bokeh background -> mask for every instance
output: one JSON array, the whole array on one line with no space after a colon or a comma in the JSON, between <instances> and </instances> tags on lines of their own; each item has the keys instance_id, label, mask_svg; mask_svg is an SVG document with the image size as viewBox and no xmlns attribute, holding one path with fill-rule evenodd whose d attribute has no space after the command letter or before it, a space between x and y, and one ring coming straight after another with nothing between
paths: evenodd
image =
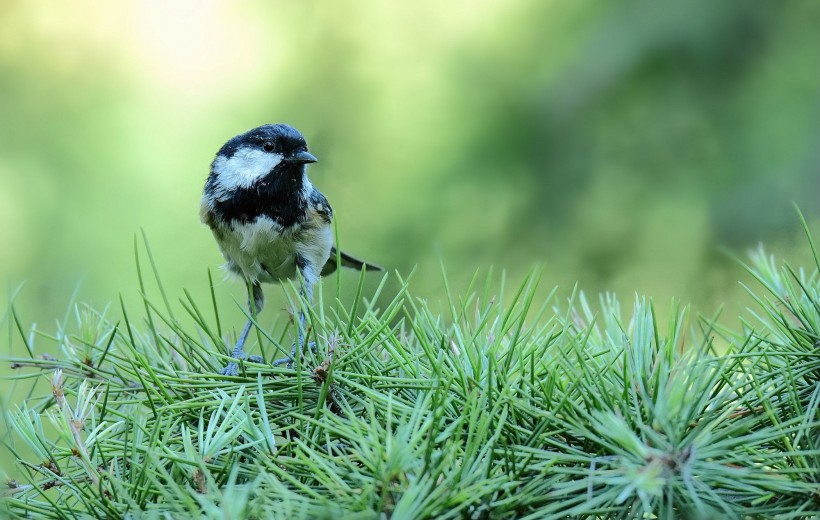
<instances>
[{"instance_id":1,"label":"bokeh background","mask_svg":"<svg viewBox=\"0 0 820 520\"><path fill-rule=\"evenodd\" d=\"M798 203L816 233L820 201L820 3L691 0L639 1L457 0L290 2L188 0L76 1L69 6L23 0L4 0L0 14L0 274L9 295L24 283L15 304L23 324L53 330L73 295L99 309L123 296L129 306L139 300L133 255L134 237L144 228L172 301L186 288L198 299L208 295L206 272L222 262L211 235L198 219L199 197L213 154L227 138L264 122L287 122L302 130L319 161L310 174L335 207L342 245L351 252L407 275L415 266L413 293L433 301L443 299L442 260L455 289L463 288L476 269L505 268L510 282L518 282L535 263L543 265L543 286L567 296L576 282L589 294L612 290L629 302L635 293L652 296L661 309L674 297L709 316L723 305L730 326L748 300L737 280L749 280L731 254L743 256L760 242L778 256L805 263L809 253L792 203ZM217 274L219 296L239 327L243 287ZM268 320L284 306L282 293L271 292ZM3 351L21 352L19 340ZM356 274L347 274L346 285L355 286Z\"/></svg>"}]
</instances>

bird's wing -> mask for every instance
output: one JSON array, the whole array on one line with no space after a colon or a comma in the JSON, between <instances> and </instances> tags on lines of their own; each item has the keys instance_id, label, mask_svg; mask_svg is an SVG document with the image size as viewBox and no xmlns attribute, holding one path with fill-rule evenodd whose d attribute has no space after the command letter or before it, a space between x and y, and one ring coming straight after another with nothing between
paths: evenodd
<instances>
[{"instance_id":1,"label":"bird's wing","mask_svg":"<svg viewBox=\"0 0 820 520\"><path fill-rule=\"evenodd\" d=\"M324 276L328 275L336 271L337 267L337 254L339 258L341 266L361 271L362 267L367 271L383 271L383 268L377 265L360 260L342 251L337 250L337 249L334 245L331 249L330 255L322 270L321 275Z\"/></svg>"}]
</instances>

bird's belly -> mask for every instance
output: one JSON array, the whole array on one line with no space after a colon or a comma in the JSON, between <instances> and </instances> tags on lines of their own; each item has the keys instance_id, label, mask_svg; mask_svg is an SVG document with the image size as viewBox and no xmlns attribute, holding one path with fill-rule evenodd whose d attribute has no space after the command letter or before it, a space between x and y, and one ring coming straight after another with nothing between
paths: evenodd
<instances>
[{"instance_id":1,"label":"bird's belly","mask_svg":"<svg viewBox=\"0 0 820 520\"><path fill-rule=\"evenodd\" d=\"M228 233L222 249L230 270L250 280L268 283L278 282L297 277L297 257L301 256L307 263L309 267L314 266L320 271L329 254L332 243L332 234L329 225L317 227L299 225L284 229L269 217L261 216L250 223L234 223ZM306 277L313 278L313 273L305 273Z\"/></svg>"}]
</instances>

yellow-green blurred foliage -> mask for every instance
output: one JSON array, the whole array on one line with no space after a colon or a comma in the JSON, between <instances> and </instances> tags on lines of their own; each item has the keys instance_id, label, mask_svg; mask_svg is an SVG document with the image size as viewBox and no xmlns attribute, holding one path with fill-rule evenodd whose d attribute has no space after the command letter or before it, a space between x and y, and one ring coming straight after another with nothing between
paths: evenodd
<instances>
[{"instance_id":1,"label":"yellow-green blurred foliage","mask_svg":"<svg viewBox=\"0 0 820 520\"><path fill-rule=\"evenodd\" d=\"M147 232L170 296L177 298L186 287L198 298L207 295L206 270L222 262L209 231L198 220L199 197L213 154L227 138L264 122L288 122L303 131L319 161L310 174L335 207L342 244L350 252L406 274L418 264L413 292L435 300L441 297L440 257L458 288L479 268L502 267L517 281L536 262L544 263L544 285L568 293L576 281L588 292L615 291L628 302L635 291L652 296L663 306L674 295L709 315L723 302L740 307L742 270L721 252L722 246L740 255L760 241L795 260L804 248L792 201L816 224L820 195L820 3L691 0L602 2L529 0L435 1L340 0L323 2L208 1L202 0L55 3L4 0L0 20L0 268L8 291L26 282L17 304L21 319L51 330L79 283L79 299L100 308L123 293L127 303L138 301L132 241L141 226ZM243 287L217 273L221 295L239 327ZM270 289L272 314L284 307L282 296Z\"/></svg>"}]
</instances>

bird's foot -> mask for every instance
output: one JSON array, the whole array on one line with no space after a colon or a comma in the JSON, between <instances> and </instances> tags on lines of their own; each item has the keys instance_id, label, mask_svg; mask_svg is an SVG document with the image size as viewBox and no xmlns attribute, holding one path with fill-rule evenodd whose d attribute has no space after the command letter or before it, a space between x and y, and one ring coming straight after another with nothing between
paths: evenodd
<instances>
[{"instance_id":1,"label":"bird's foot","mask_svg":"<svg viewBox=\"0 0 820 520\"><path fill-rule=\"evenodd\" d=\"M286 365L286 368L293 368L294 361L296 357L297 349L297 345L298 344L294 343L291 350L290 356L276 360L271 364L276 367L283 365ZM316 354L317 347L315 342L309 342L308 347L312 353Z\"/></svg>"},{"instance_id":2,"label":"bird's foot","mask_svg":"<svg viewBox=\"0 0 820 520\"><path fill-rule=\"evenodd\" d=\"M239 376L239 366L238 362L230 361L220 372L221 375L232 376ZM241 357L235 357L239 360L246 359L251 362L258 363L263 363L264 359L260 356L256 355L247 356L243 354Z\"/></svg>"},{"instance_id":3,"label":"bird's foot","mask_svg":"<svg viewBox=\"0 0 820 520\"><path fill-rule=\"evenodd\" d=\"M219 373L226 376L239 376L239 367L238 363L234 362L229 362Z\"/></svg>"}]
</instances>

